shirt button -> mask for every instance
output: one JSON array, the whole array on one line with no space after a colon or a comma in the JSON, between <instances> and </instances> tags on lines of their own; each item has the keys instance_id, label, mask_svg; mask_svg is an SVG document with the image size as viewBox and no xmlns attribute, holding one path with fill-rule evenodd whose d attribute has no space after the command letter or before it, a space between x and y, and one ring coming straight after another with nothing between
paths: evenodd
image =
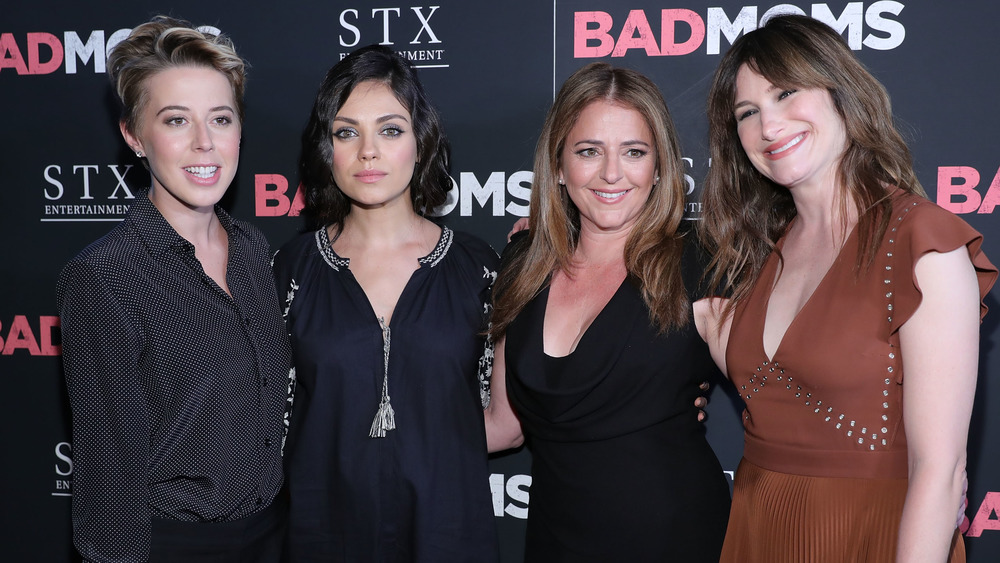
<instances>
[{"instance_id":1,"label":"shirt button","mask_svg":"<svg viewBox=\"0 0 1000 563\"><path fill-rule=\"evenodd\" d=\"M268 447L271 445L271 439L269 438L265 438L264 443L265 446Z\"/></svg>"}]
</instances>

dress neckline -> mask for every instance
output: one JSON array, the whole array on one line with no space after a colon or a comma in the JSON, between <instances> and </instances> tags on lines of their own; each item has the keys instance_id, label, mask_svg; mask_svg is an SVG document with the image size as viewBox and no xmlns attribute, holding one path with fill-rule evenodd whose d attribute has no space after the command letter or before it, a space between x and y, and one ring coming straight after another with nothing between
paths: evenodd
<instances>
[{"instance_id":1,"label":"dress neckline","mask_svg":"<svg viewBox=\"0 0 1000 563\"><path fill-rule=\"evenodd\" d=\"M609 306L622 291L622 290L629 281L630 275L626 275L615 291L586 328L581 332L574 348L564 355L558 356L552 355L545 351L544 346L545 322L551 286L551 282L545 287L544 292L540 297L542 298L542 319L541 326L542 352L545 358L558 360L572 357L579 348L591 330L605 314L609 310Z\"/></svg>"},{"instance_id":2,"label":"dress neckline","mask_svg":"<svg viewBox=\"0 0 1000 563\"><path fill-rule=\"evenodd\" d=\"M779 355L789 333L806 311L829 284L834 272L844 261L845 253L856 237L857 227L857 221L845 239L835 258L826 271L819 282L799 309L794 315L779 339L772 355L768 355L764 342L764 335L767 324L767 314L777 278L779 262L777 254L783 247L788 230L776 243L775 248L764 267L764 272L768 277L763 301L760 326L760 336L756 341L759 345L761 352L768 362L773 362ZM764 281L763 274L758 282Z\"/></svg>"},{"instance_id":3,"label":"dress neckline","mask_svg":"<svg viewBox=\"0 0 1000 563\"><path fill-rule=\"evenodd\" d=\"M342 257L335 252L332 247L333 240L330 239L327 228L324 226L316 231L314 236L318 251L328 265L335 270L349 269L350 258ZM436 266L448 253L454 238L454 232L446 226L441 226L441 232L435 246L430 253L416 260L421 268Z\"/></svg>"}]
</instances>

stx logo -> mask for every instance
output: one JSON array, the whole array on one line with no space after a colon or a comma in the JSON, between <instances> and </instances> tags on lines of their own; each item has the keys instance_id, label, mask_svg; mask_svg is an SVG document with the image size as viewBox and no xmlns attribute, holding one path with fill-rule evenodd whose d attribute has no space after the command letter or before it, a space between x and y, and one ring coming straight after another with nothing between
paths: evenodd
<instances>
[{"instance_id":1,"label":"stx logo","mask_svg":"<svg viewBox=\"0 0 1000 563\"><path fill-rule=\"evenodd\" d=\"M60 325L60 320L58 316L40 316L36 330L32 327L25 315L16 315L11 323L5 326L0 321L0 355L11 355L17 350L27 350L30 356L57 356L61 354L61 345L54 343L53 337Z\"/></svg>"},{"instance_id":2,"label":"stx logo","mask_svg":"<svg viewBox=\"0 0 1000 563\"><path fill-rule=\"evenodd\" d=\"M85 41L76 31L65 31L61 39L55 35L45 32L28 32L20 43L13 33L0 33L0 73L7 69L13 69L19 75L42 75L54 73L65 64L65 74L77 74L78 61L84 65L93 64L94 73L105 73L107 55L115 46L129 35L132 29L119 29L109 35L103 30L92 30ZM209 26L201 26L199 30L207 33L220 34L219 29Z\"/></svg>"},{"instance_id":3,"label":"stx logo","mask_svg":"<svg viewBox=\"0 0 1000 563\"><path fill-rule=\"evenodd\" d=\"M52 496L72 496L72 476L73 472L72 445L68 442L60 442L55 445L54 452L56 457L54 487Z\"/></svg>"},{"instance_id":4,"label":"stx logo","mask_svg":"<svg viewBox=\"0 0 1000 563\"><path fill-rule=\"evenodd\" d=\"M408 44L419 44L425 41L431 44L441 43L430 24L431 18L440 6L420 7L410 7L420 27ZM380 19L382 33L379 45L395 45L391 38L391 32L392 24L404 16L408 16L408 12L403 12L399 6L392 8L373 8L371 12L370 21L377 23ZM347 38L343 33L339 37L339 44L344 47L356 47L361 41L362 33L360 28L354 24L359 22L360 17L358 9L347 9L340 12L339 22L344 31L348 32L354 38ZM412 30L412 22L405 22L407 28ZM425 40L420 40L423 35ZM427 14L423 13L426 8Z\"/></svg>"},{"instance_id":5,"label":"stx logo","mask_svg":"<svg viewBox=\"0 0 1000 563\"><path fill-rule=\"evenodd\" d=\"M975 188L979 185L981 177L979 171L972 167L962 166L942 166L938 168L937 187L937 204L953 213L960 214L976 212L989 215L1000 202L1000 171L999 169L983 196ZM955 197L962 198L956 202Z\"/></svg>"},{"instance_id":6,"label":"stx logo","mask_svg":"<svg viewBox=\"0 0 1000 563\"><path fill-rule=\"evenodd\" d=\"M648 56L677 56L691 54L704 44L708 55L719 55L722 35L731 44L741 35L753 30L773 16L790 13L806 15L804 10L789 4L779 4L758 15L758 6L744 6L732 19L722 7L709 7L705 17L689 9L662 9L659 14L660 34L658 43L650 22L651 17L656 22L656 14L647 14L645 10L636 9L629 12L616 39L610 32L616 25L611 13L600 11L578 12L574 14L573 48L575 58L623 57L629 50L640 49ZM905 37L905 28L901 23L885 16L898 16L905 6L901 2L881 0L874 2L865 10L863 2L849 2L838 17L826 3L811 4L811 16L826 23L842 34L847 33L846 39L853 50L860 50L862 46L882 50L894 49L902 43ZM864 25L874 32L863 36Z\"/></svg>"},{"instance_id":7,"label":"stx logo","mask_svg":"<svg viewBox=\"0 0 1000 563\"><path fill-rule=\"evenodd\" d=\"M64 174L71 177L72 181L79 187L79 200L91 200L95 199L91 192L91 181L101 176L102 166L94 164L81 164L68 166L65 174L61 165L47 165L43 172L43 179L53 187L43 189L44 195L47 200L54 201L61 200L65 194ZM135 197L127 185L125 178L134 165L122 165L112 164L105 167L114 176L110 180L115 183L106 199L115 200L121 197L127 200L131 200ZM107 172L103 175L107 178ZM106 192L102 189L102 194Z\"/></svg>"}]
</instances>

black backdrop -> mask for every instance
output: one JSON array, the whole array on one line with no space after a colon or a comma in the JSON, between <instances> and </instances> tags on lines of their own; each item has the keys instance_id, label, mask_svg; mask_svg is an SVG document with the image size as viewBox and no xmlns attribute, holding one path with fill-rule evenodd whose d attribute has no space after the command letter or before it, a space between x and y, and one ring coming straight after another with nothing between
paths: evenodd
<instances>
[{"instance_id":1,"label":"black backdrop","mask_svg":"<svg viewBox=\"0 0 1000 563\"><path fill-rule=\"evenodd\" d=\"M0 184L3 188L0 235L6 257L0 264L0 411L4 453L0 467L0 561L73 561L69 521L72 472L67 403L62 378L53 284L63 263L111 227L149 178L119 138L112 94L104 72L105 51L137 23L163 12L228 32L251 65L241 168L223 204L236 216L256 223L276 248L301 228L294 201L299 137L321 77L333 63L356 46L385 42L413 60L452 140L454 189L444 223L480 235L500 251L510 223L526 213L533 146L556 87L575 69L597 58L645 72L662 88L681 134L691 190L690 218L698 220L700 184L708 167L704 105L712 70L733 39L774 11L799 11L835 24L892 94L897 117L914 153L918 175L932 197L985 234L985 252L1000 262L1000 229L990 217L1000 198L1000 179L995 132L1000 126L995 94L1000 89L995 32L999 4L968 0L750 4L751 0L660 2L506 0L487 2L448 0L401 3L395 0L282 3L260 1L138 1L120 5L51 0L19 3L0 10ZM1000 560L1000 438L1000 357L995 353L1000 315L995 295L986 301L994 309L983 325L981 373L969 449L969 507L963 529L972 562ZM529 455L524 451L494 458L491 481L504 561L519 561L530 490ZM707 431L725 469L734 470L741 452L740 401L722 385L713 392Z\"/></svg>"}]
</instances>

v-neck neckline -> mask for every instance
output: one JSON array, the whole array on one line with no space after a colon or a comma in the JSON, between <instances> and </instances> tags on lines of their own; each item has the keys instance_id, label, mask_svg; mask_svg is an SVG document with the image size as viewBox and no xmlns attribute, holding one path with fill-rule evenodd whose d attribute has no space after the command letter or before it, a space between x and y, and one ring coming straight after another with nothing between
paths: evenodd
<instances>
[{"instance_id":1,"label":"v-neck neckline","mask_svg":"<svg viewBox=\"0 0 1000 563\"><path fill-rule=\"evenodd\" d=\"M818 283L803 304L793 316L791 320L782 333L772 354L768 355L764 340L768 320L767 315L777 278L779 266L777 252L783 248L787 234L777 241L775 250L770 257L766 268L770 268L767 293L763 305L760 327L760 335L758 340L761 352L768 361L772 363L778 358L789 333L820 293L824 290L834 271L840 266L845 253L845 249L856 239L857 221L838 251L836 256Z\"/></svg>"},{"instance_id":2,"label":"v-neck neckline","mask_svg":"<svg viewBox=\"0 0 1000 563\"><path fill-rule=\"evenodd\" d=\"M335 271L344 272L354 285L361 301L367 304L371 317L379 325L380 331L386 326L391 328L404 301L418 273L426 269L435 267L447 254L454 239L454 232L446 226L441 226L441 232L434 248L429 254L417 259L418 266L408 277L390 314L389 322L385 322L383 317L377 314L370 298L363 287L350 269L350 259L339 255L332 248L333 239L330 238L326 227L317 230L315 236L316 243L319 251L325 262Z\"/></svg>"},{"instance_id":3,"label":"v-neck neckline","mask_svg":"<svg viewBox=\"0 0 1000 563\"><path fill-rule=\"evenodd\" d=\"M551 290L551 282L546 286L543 298L541 331L542 347L542 352L546 357L556 359L563 359L573 356L585 339L593 326L596 325L601 318L609 308L609 306L621 292L626 283L629 283L629 275L627 272L624 278L614 292L593 319L584 329L579 335L575 346L566 354L559 356L553 355L546 351L544 346L545 322Z\"/></svg>"}]
</instances>

